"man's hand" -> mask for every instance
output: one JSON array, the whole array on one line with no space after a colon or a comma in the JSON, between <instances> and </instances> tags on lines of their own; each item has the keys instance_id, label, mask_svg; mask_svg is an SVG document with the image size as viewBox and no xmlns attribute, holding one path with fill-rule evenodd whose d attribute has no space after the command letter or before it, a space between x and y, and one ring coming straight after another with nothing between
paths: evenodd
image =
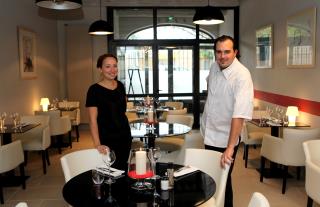
<instances>
[{"instance_id":1,"label":"man's hand","mask_svg":"<svg viewBox=\"0 0 320 207\"><path fill-rule=\"evenodd\" d=\"M220 163L222 168L226 168L225 167L226 164L231 165L231 164L234 160L232 156L234 152L234 151L233 147L227 147L227 148L224 152L221 157L221 159Z\"/></svg>"}]
</instances>

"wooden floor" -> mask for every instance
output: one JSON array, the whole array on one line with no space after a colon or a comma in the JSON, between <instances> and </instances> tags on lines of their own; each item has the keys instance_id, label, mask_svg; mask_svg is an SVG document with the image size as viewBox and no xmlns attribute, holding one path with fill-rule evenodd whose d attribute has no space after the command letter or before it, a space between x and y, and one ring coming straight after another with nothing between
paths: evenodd
<instances>
[{"instance_id":1,"label":"wooden floor","mask_svg":"<svg viewBox=\"0 0 320 207\"><path fill-rule=\"evenodd\" d=\"M16 187L4 188L4 194L5 204L0 206L12 207L20 201L24 201L27 202L29 207L61 207L68 206L63 199L62 194L62 190L64 183L64 179L60 163L60 157L63 155L76 150L90 148L93 146L91 140L89 131L83 127L80 131L80 142L73 142L73 149L65 148L64 149L61 156L56 149L50 149L50 156L51 164L48 168L47 174L43 176L40 153L31 153L29 156L29 161L26 167L26 174L31 177L27 180L27 188L23 191L21 187ZM259 148L255 149L250 149L248 168L244 168L244 163L242 159L242 146L241 146L238 153L233 174L234 202L234 207L247 207L248 203L253 192L257 191L262 193L266 196L270 203L271 207L306 207L307 198L304 186L304 177L299 181L293 178L288 179L286 195L281 194L282 179L264 179L263 183L259 183L259 174L256 170L259 165Z\"/></svg>"}]
</instances>

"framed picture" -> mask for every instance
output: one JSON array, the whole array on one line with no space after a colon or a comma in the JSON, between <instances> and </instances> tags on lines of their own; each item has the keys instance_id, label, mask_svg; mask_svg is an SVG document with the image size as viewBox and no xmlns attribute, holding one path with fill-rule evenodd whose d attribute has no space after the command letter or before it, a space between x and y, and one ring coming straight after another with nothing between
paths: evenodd
<instances>
[{"instance_id":1,"label":"framed picture","mask_svg":"<svg viewBox=\"0 0 320 207\"><path fill-rule=\"evenodd\" d=\"M19 60L20 74L22 79L33 79L37 77L36 68L36 37L34 32L25 28L21 27L18 27L18 35L19 55Z\"/></svg>"},{"instance_id":2,"label":"framed picture","mask_svg":"<svg viewBox=\"0 0 320 207\"><path fill-rule=\"evenodd\" d=\"M273 56L273 29L272 25L268 25L256 30L256 68L272 68Z\"/></svg>"},{"instance_id":3,"label":"framed picture","mask_svg":"<svg viewBox=\"0 0 320 207\"><path fill-rule=\"evenodd\" d=\"M312 67L315 65L315 41L316 19L316 8L310 8L291 16L287 20L287 26L286 30L287 36L287 67L297 68Z\"/></svg>"}]
</instances>

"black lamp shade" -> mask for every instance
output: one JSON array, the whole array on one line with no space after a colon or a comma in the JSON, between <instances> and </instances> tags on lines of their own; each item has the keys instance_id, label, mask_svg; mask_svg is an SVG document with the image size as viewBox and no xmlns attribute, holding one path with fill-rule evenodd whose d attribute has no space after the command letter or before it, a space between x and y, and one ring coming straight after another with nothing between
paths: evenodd
<instances>
[{"instance_id":1,"label":"black lamp shade","mask_svg":"<svg viewBox=\"0 0 320 207\"><path fill-rule=\"evenodd\" d=\"M81 7L82 5L82 0L36 0L36 4L37 6L49 9L64 10L77 9Z\"/></svg>"},{"instance_id":2,"label":"black lamp shade","mask_svg":"<svg viewBox=\"0 0 320 207\"><path fill-rule=\"evenodd\" d=\"M103 20L99 20L97 21L96 21L90 25L88 33L91 35L104 35L113 34L113 29L111 25L107 22Z\"/></svg>"},{"instance_id":3,"label":"black lamp shade","mask_svg":"<svg viewBox=\"0 0 320 207\"><path fill-rule=\"evenodd\" d=\"M219 24L224 22L224 17L220 9L216 7L208 6L200 8L197 9L193 19L193 23L198 24L206 25Z\"/></svg>"}]
</instances>

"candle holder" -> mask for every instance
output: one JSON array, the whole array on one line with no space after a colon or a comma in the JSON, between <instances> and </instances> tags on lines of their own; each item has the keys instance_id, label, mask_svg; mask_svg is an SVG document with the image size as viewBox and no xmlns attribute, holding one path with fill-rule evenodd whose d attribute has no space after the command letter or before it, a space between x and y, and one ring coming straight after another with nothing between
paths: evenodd
<instances>
[{"instance_id":1,"label":"candle holder","mask_svg":"<svg viewBox=\"0 0 320 207\"><path fill-rule=\"evenodd\" d=\"M152 167L152 163L148 155L148 151L149 149L144 148L140 148L138 149L131 149L130 152L128 167L128 176L132 179L137 180L136 181L131 187L136 190L148 190L153 189L153 185L150 183L145 180L154 176L154 172Z\"/></svg>"}]
</instances>

